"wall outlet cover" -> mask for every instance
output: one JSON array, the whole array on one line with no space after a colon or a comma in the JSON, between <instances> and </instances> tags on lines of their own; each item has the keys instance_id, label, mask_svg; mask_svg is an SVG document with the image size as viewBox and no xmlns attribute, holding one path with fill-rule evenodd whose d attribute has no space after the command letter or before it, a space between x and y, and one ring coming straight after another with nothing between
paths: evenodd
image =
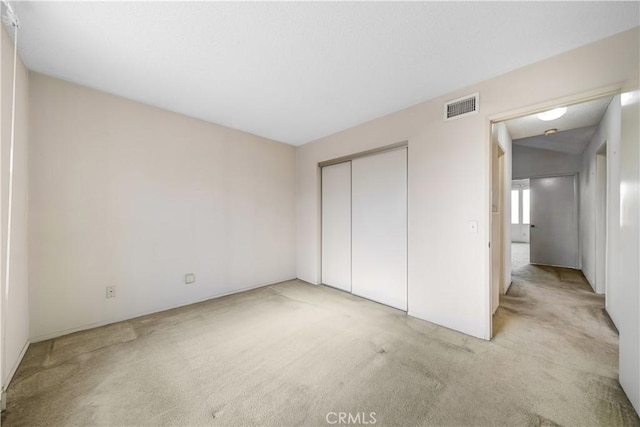
<instances>
[{"instance_id":1,"label":"wall outlet cover","mask_svg":"<svg viewBox=\"0 0 640 427\"><path fill-rule=\"evenodd\" d=\"M189 273L185 275L185 282L186 284L190 284L195 282L195 274L191 273Z\"/></svg>"},{"instance_id":2,"label":"wall outlet cover","mask_svg":"<svg viewBox=\"0 0 640 427\"><path fill-rule=\"evenodd\" d=\"M106 287L106 298L114 298L115 296L115 286L110 286Z\"/></svg>"}]
</instances>

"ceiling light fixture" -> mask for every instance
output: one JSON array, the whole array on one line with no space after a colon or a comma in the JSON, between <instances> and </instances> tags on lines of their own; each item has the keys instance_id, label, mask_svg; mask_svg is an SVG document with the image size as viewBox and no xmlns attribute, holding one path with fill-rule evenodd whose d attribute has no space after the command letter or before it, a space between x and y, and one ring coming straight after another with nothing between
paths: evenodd
<instances>
[{"instance_id":1,"label":"ceiling light fixture","mask_svg":"<svg viewBox=\"0 0 640 427\"><path fill-rule=\"evenodd\" d=\"M540 120L545 121L549 121L554 120L559 118L565 114L567 110L567 107L560 107L551 110L540 113L537 115Z\"/></svg>"},{"instance_id":2,"label":"ceiling light fixture","mask_svg":"<svg viewBox=\"0 0 640 427\"><path fill-rule=\"evenodd\" d=\"M557 133L558 131L557 127L552 129L549 129L544 132L545 137L546 136L549 136Z\"/></svg>"},{"instance_id":3,"label":"ceiling light fixture","mask_svg":"<svg viewBox=\"0 0 640 427\"><path fill-rule=\"evenodd\" d=\"M621 105L623 106L627 106L633 104L634 102L638 102L639 95L639 91L633 91L631 92L622 93L621 96Z\"/></svg>"}]
</instances>

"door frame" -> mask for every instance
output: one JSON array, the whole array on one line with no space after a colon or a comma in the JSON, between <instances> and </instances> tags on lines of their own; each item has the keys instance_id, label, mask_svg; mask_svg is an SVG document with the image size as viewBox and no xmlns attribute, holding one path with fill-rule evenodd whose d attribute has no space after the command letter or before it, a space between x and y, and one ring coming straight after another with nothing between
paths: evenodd
<instances>
[{"instance_id":1,"label":"door frame","mask_svg":"<svg viewBox=\"0 0 640 427\"><path fill-rule=\"evenodd\" d=\"M606 139L600 146L596 152L595 160L596 184L595 207L595 269L594 284L595 292L599 294L604 294L606 299L607 279L607 274L609 266L609 223L608 219L609 215L610 195L609 187L611 169L609 163L608 142ZM604 254L601 252L604 248Z\"/></svg>"},{"instance_id":2,"label":"door frame","mask_svg":"<svg viewBox=\"0 0 640 427\"><path fill-rule=\"evenodd\" d=\"M491 247L491 252L492 262L491 267L492 271L491 280L492 305L491 310L493 316L499 305L499 296L504 293L505 271L504 261L505 250L504 246L506 229L505 224L504 204L505 196L505 179L504 174L505 150L497 139L492 144L492 191L491 226L491 237L497 236L496 241ZM493 179L497 178L497 188L493 189ZM497 275L497 287L493 284L496 280ZM496 300L498 301L495 305L493 305ZM497 173L496 177L493 173ZM497 272L493 272L497 268Z\"/></svg>"},{"instance_id":3,"label":"door frame","mask_svg":"<svg viewBox=\"0 0 640 427\"><path fill-rule=\"evenodd\" d=\"M491 193L493 174L491 163L493 125L500 122L546 111L552 108L582 103L604 97L619 95L624 88L619 84L594 89L576 94L550 99L518 108L491 115L485 116L485 140L484 144L485 158L485 210L486 214L484 220L485 240L487 244L484 258L485 272L484 308L485 316L485 336L489 340L493 338L493 315L491 310L492 298L492 274L505 274L505 265L502 266L503 271L497 272L492 271L492 260L490 247L491 237L491 216L492 206ZM508 194L504 203L510 203L510 194Z\"/></svg>"}]
</instances>

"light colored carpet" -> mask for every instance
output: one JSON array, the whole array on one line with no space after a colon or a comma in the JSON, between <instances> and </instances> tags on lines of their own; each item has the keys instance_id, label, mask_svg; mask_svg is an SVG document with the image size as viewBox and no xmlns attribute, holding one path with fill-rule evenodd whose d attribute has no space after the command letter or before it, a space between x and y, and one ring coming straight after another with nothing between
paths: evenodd
<instances>
[{"instance_id":1,"label":"light colored carpet","mask_svg":"<svg viewBox=\"0 0 640 427\"><path fill-rule=\"evenodd\" d=\"M530 244L526 243L512 242L511 247L511 266L512 270L516 270L523 267L529 265L530 261Z\"/></svg>"},{"instance_id":2,"label":"light colored carpet","mask_svg":"<svg viewBox=\"0 0 640 427\"><path fill-rule=\"evenodd\" d=\"M327 412L374 413L378 425L412 426L419 425L640 425L637 417L617 382L617 338L602 311L603 298L591 292L578 271L528 266L515 272L515 281L495 317L496 338L490 343L409 317L396 310L325 287L292 281L71 335L31 345L8 391L8 403L2 426L35 425L327 425Z\"/></svg>"}]
</instances>

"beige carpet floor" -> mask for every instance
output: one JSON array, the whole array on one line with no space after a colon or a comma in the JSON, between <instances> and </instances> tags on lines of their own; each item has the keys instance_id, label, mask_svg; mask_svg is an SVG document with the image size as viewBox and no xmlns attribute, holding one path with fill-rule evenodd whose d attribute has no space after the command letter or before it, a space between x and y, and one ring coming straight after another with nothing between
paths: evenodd
<instances>
[{"instance_id":1,"label":"beige carpet floor","mask_svg":"<svg viewBox=\"0 0 640 427\"><path fill-rule=\"evenodd\" d=\"M407 316L396 310L329 288L292 281L71 335L31 345L8 391L8 406L2 421L3 426L66 425L309 425L325 425L338 419L328 413L348 412L371 424L371 411L378 425L408 426L425 425L638 426L640 421L617 382L617 336L603 311L603 298L591 292L580 272L564 269L527 266L515 271L515 282L495 315L496 336L490 343Z\"/></svg>"},{"instance_id":2,"label":"beige carpet floor","mask_svg":"<svg viewBox=\"0 0 640 427\"><path fill-rule=\"evenodd\" d=\"M512 242L511 247L511 266L513 270L517 270L528 265L530 262L530 244L528 243Z\"/></svg>"}]
</instances>

